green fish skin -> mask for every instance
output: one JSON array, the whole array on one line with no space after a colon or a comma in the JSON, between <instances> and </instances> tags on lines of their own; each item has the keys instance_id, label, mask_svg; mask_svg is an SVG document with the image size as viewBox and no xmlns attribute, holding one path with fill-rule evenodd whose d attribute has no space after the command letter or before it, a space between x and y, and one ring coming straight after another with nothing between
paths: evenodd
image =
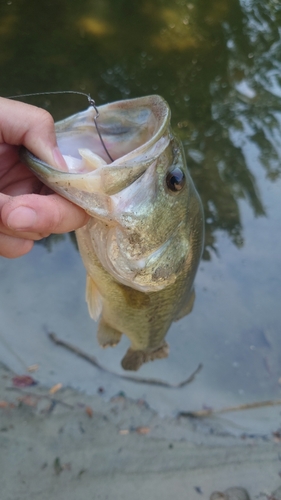
<instances>
[{"instance_id":1,"label":"green fish skin","mask_svg":"<svg viewBox=\"0 0 281 500\"><path fill-rule=\"evenodd\" d=\"M137 370L144 362L168 356L168 346L165 337L171 323L189 313L194 303L193 283L202 253L204 238L204 223L202 205L187 168L183 147L172 131L170 124L170 109L164 99L156 95L112 103L99 107L98 128L113 161L110 161L97 132L94 119L97 114L92 107L57 123L56 130L58 144L68 166L68 171L59 170L41 161L24 148L21 153L23 161L51 189L83 208L91 217L87 224L76 231L78 245L87 273L86 298L91 317L96 320L100 318L98 328L98 341L102 347L117 345L123 333L130 339L131 345L122 361L124 370Z\"/></svg>"}]
</instances>

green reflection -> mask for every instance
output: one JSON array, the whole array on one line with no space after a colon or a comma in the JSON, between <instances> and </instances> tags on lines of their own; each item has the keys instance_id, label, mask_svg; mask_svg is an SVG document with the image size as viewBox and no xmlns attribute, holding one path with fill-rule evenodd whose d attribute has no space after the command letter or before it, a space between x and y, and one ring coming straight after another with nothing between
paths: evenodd
<instances>
[{"instance_id":1,"label":"green reflection","mask_svg":"<svg viewBox=\"0 0 281 500\"><path fill-rule=\"evenodd\" d=\"M184 143L190 170L203 200L206 217L206 243L205 258L210 258L210 249L216 249L216 230L224 230L237 246L244 245L239 200L246 199L256 216L266 215L255 177L255 166L244 152L252 145L258 150L259 160L269 179L273 181L280 176L280 56L280 38L278 28L281 22L281 8L278 1L198 0L191 1L141 0L134 2L127 0L56 0L40 3L34 0L8 1L0 5L0 95L69 89L86 91L100 103L131 97L157 93L166 98L172 110L173 125ZM58 119L75 112L88 105L80 96L29 98L29 102L45 107Z\"/></svg>"}]
</instances>

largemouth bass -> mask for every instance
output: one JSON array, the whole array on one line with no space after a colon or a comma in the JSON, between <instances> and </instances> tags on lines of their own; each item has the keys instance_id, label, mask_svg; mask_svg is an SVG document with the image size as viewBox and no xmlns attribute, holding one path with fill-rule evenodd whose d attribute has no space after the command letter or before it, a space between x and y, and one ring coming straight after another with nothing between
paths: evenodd
<instances>
[{"instance_id":1,"label":"largemouth bass","mask_svg":"<svg viewBox=\"0 0 281 500\"><path fill-rule=\"evenodd\" d=\"M170 121L170 110L165 100L158 95L110 103L99 108L98 128L108 151L114 161L110 162L96 129L94 120L96 113L93 107L60 121L55 125L58 144L68 166L68 171L60 171L38 159L26 150L21 151L23 160L40 179L53 190L84 209L91 217L87 224L76 231L79 249L87 272L86 297L91 317L96 320L100 317L97 336L99 344L104 347L117 345L123 333L130 339L131 345L122 361L123 369L136 371L144 362L169 355L165 336L172 322L188 313L192 308L194 297L193 282L201 256L203 244L203 214L200 200L188 171L182 145L171 130Z\"/></svg>"}]
</instances>

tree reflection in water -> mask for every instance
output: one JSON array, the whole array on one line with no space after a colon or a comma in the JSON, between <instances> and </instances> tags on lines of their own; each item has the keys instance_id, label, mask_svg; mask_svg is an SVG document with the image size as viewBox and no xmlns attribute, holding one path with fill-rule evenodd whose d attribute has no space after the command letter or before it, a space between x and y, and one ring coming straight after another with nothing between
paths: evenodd
<instances>
[{"instance_id":1,"label":"tree reflection in water","mask_svg":"<svg viewBox=\"0 0 281 500\"><path fill-rule=\"evenodd\" d=\"M244 245L239 200L246 199L256 216L266 215L255 177L255 166L245 157L245 144L252 144L259 150L259 158L269 180L273 181L280 176L280 101L281 89L280 34L281 8L278 0L232 0L192 1L142 0L134 3L129 0L101 0L93 2L89 0L50 0L39 5L35 0L22 0L17 3L8 2L0 6L0 38L2 50L0 56L0 94L7 95L18 93L75 89L89 92L99 103L154 93L164 96L171 106L173 125L184 143L190 169L204 204L206 220L206 245L204 257L209 260L211 248L216 251L216 231L221 230L227 233L236 246ZM57 120L87 105L77 97L35 98L29 101L49 109Z\"/></svg>"}]
</instances>

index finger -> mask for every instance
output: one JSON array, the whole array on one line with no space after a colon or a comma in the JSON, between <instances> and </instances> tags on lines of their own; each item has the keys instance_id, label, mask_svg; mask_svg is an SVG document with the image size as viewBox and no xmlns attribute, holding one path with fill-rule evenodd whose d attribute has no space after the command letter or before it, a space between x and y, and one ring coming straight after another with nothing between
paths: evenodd
<instances>
[{"instance_id":1,"label":"index finger","mask_svg":"<svg viewBox=\"0 0 281 500\"><path fill-rule=\"evenodd\" d=\"M33 153L33 154L54 167L65 170L65 162L58 148L56 138L53 118L47 111L37 107L23 103L0 97L0 142L16 146L23 145Z\"/></svg>"}]
</instances>

